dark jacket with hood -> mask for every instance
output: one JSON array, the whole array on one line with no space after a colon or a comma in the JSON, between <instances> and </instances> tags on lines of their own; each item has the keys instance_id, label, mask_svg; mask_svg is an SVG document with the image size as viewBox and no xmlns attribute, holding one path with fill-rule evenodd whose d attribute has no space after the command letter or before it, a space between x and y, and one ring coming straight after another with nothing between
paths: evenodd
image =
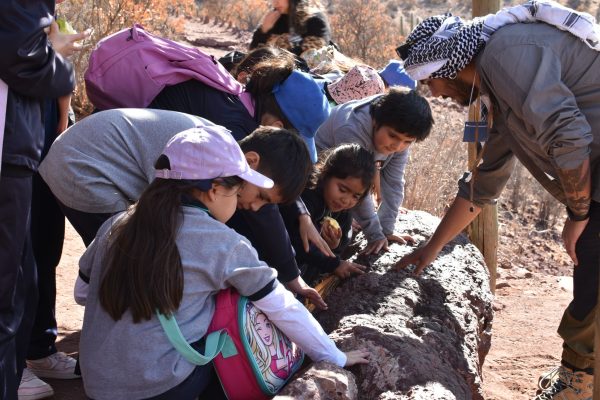
<instances>
[{"instance_id":1,"label":"dark jacket with hood","mask_svg":"<svg viewBox=\"0 0 600 400\"><path fill-rule=\"evenodd\" d=\"M75 84L72 64L54 51L48 43L47 35L43 30L52 23L55 4L55 0L1 0L0 5L0 48L2 52L0 59L0 78L9 86L6 114L2 160L2 174L9 174L13 171L34 172L37 168L44 143L44 120L42 107L44 99L60 97L71 92Z\"/></svg>"},{"instance_id":2,"label":"dark jacket with hood","mask_svg":"<svg viewBox=\"0 0 600 400\"><path fill-rule=\"evenodd\" d=\"M328 209L324 199L323 191L321 188L305 189L301 196L307 210L310 214L314 226L320 231L322 227L325 217L330 217L336 220L340 226L342 233L340 243L337 248L333 249L335 257L328 257L311 244L309 252L305 252L299 232L298 208L296 204L280 206L280 211L287 229L293 246L296 252L296 260L299 265L306 264L316 268L321 273L332 273L339 265L341 260L339 256L347 246L350 240L352 218L350 212L346 210L339 212L332 212Z\"/></svg>"}]
</instances>

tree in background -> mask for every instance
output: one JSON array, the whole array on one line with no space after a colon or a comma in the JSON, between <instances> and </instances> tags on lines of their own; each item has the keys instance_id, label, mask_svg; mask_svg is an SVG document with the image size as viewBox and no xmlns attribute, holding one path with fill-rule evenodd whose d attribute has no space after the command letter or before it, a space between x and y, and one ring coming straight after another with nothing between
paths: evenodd
<instances>
[{"instance_id":1,"label":"tree in background","mask_svg":"<svg viewBox=\"0 0 600 400\"><path fill-rule=\"evenodd\" d=\"M57 12L67 20L76 30L94 29L90 39L86 41L85 48L74 56L72 60L76 70L77 86L72 102L73 107L78 114L86 114L91 112L91 105L87 99L83 77L88 64L90 52L99 40L113 33L137 23L141 24L147 30L162 36L171 37L183 33L184 25L186 16L191 16L195 9L194 0L69 0L58 5Z\"/></svg>"},{"instance_id":2,"label":"tree in background","mask_svg":"<svg viewBox=\"0 0 600 400\"><path fill-rule=\"evenodd\" d=\"M329 15L333 40L338 44L342 52L351 57L357 58L368 64L378 68L387 64L388 60L396 57L394 49L403 39L400 35L398 28L388 13L384 3L370 0L338 0L333 3L333 13Z\"/></svg>"}]
</instances>

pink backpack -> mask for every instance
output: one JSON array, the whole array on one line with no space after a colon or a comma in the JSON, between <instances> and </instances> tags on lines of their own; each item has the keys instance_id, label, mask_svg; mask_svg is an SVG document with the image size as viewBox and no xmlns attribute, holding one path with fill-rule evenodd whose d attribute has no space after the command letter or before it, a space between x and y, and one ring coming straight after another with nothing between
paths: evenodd
<instances>
[{"instance_id":1,"label":"pink backpack","mask_svg":"<svg viewBox=\"0 0 600 400\"><path fill-rule=\"evenodd\" d=\"M119 31L101 40L91 54L88 68L84 75L87 95L94 106L102 110L116 108L143 108L148 106L164 87L174 85L192 79L196 79L211 87L227 93L239 96L251 115L254 115L254 109L249 94L244 92L244 88L214 57L194 48L152 34L144 30L141 25L135 24L132 28Z\"/></svg>"},{"instance_id":2,"label":"pink backpack","mask_svg":"<svg viewBox=\"0 0 600 400\"><path fill-rule=\"evenodd\" d=\"M196 365L205 365L212 360L225 394L229 400L265 400L277 394L302 364L304 357L303 351L267 319L268 318L245 297L241 296L233 288L220 291L217 295L214 315L205 338L205 351L203 355L196 351L185 341L174 318L158 314L158 318L169 340L185 359Z\"/></svg>"}]
</instances>

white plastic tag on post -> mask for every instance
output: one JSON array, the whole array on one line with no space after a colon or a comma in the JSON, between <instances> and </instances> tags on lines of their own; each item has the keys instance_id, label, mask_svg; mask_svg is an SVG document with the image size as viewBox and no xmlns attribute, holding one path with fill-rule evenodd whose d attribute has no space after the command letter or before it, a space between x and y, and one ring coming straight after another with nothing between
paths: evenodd
<instances>
[{"instance_id":1,"label":"white plastic tag on post","mask_svg":"<svg viewBox=\"0 0 600 400\"><path fill-rule=\"evenodd\" d=\"M1 164L3 145L5 125L6 112L8 92L8 86L0 78L0 174L1 172Z\"/></svg>"}]
</instances>

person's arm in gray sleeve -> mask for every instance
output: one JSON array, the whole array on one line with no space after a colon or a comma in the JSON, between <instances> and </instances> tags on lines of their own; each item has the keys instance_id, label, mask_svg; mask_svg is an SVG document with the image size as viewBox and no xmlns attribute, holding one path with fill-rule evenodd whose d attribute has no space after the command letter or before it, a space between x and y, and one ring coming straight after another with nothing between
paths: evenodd
<instances>
[{"instance_id":1,"label":"person's arm in gray sleeve","mask_svg":"<svg viewBox=\"0 0 600 400\"><path fill-rule=\"evenodd\" d=\"M568 208L574 215L583 216L587 214L591 200L591 181L589 167L590 144L594 141L589 123L577 104L577 100L571 90L563 80L565 72L565 64L553 50L546 46L521 45L508 48L498 54L494 54L494 59L521 59L525 53L529 62L519 65L519 74L512 74L508 66L497 65L489 79L499 83L493 86L497 96L513 110L515 117L525 122L533 140L535 140L556 170L565 194Z\"/></svg>"},{"instance_id":2,"label":"person's arm in gray sleeve","mask_svg":"<svg viewBox=\"0 0 600 400\"><path fill-rule=\"evenodd\" d=\"M384 234L376 212L375 211L375 206L370 192L357 206L352 209L352 214L361 227L366 238L369 243L379 240L386 239Z\"/></svg>"},{"instance_id":3,"label":"person's arm in gray sleeve","mask_svg":"<svg viewBox=\"0 0 600 400\"><path fill-rule=\"evenodd\" d=\"M501 136L509 133L505 131L501 121L497 119L494 127L490 131L487 142L485 144L485 152L481 163L471 178L473 180L472 185L468 178L470 174L466 173L459 179L457 196L469 201L471 200L470 191L471 185L473 188L473 193L472 200L475 205L482 207L486 204L495 204L502 191L506 185L514 168L516 160L506 141ZM504 132L500 133L497 128L501 128Z\"/></svg>"},{"instance_id":4,"label":"person's arm in gray sleeve","mask_svg":"<svg viewBox=\"0 0 600 400\"><path fill-rule=\"evenodd\" d=\"M404 188L405 182L404 177L404 173L409 157L409 151L408 149L400 153L393 155L388 163L384 165L380 172L381 174L381 192L382 202L377 212L382 229L384 235L389 235L393 233L399 209L402 204L404 196Z\"/></svg>"}]
</instances>

